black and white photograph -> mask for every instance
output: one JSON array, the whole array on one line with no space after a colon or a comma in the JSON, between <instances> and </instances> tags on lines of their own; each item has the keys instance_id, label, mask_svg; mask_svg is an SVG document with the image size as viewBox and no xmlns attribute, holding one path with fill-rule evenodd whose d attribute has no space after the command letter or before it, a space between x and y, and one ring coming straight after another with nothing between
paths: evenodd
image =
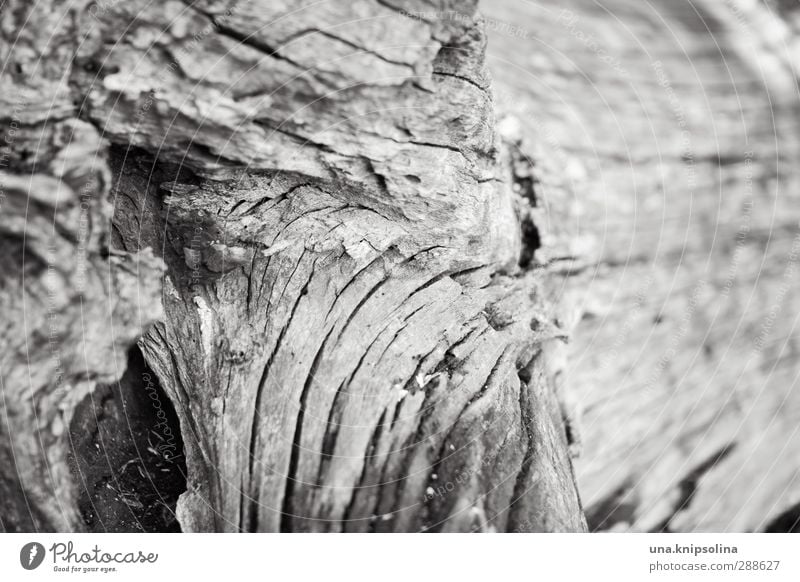
<instances>
[{"instance_id":1,"label":"black and white photograph","mask_svg":"<svg viewBox=\"0 0 800 582\"><path fill-rule=\"evenodd\" d=\"M750 577L778 581L800 577L790 534L800 527L800 0L0 0L0 533L0 579L13 580L93 576L111 580L235 574L249 560L295 560L295 567L260 565L268 579L296 576L298 564L335 580L361 580L347 555L366 555L403 581L422 565L399 554L438 556L436 577L520 576L559 579L580 573L620 580ZM193 536L207 534L414 534L399 536ZM422 536L431 533L496 533L510 536ZM523 565L530 551L552 566Z\"/></svg>"}]
</instances>

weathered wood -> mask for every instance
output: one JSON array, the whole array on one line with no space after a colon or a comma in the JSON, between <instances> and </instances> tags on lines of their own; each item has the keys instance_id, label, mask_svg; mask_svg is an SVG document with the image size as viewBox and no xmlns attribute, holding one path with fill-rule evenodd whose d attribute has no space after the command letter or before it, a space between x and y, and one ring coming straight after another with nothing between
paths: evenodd
<instances>
[{"instance_id":1,"label":"weathered wood","mask_svg":"<svg viewBox=\"0 0 800 582\"><path fill-rule=\"evenodd\" d=\"M70 530L83 527L76 505L77 480L71 475L67 461L70 444L68 428L76 405L100 382L112 381L124 372L128 348L161 312L159 297L161 262L149 251L109 254L106 242L111 208L106 196L110 177L101 153L105 147L94 128L79 120L54 120L46 126L23 125L22 120L12 119L3 129L3 140L11 149L3 155L7 168L0 174L2 270L0 289L0 360L2 399L0 431L0 524L5 531L26 531L43 529Z\"/></svg>"},{"instance_id":2,"label":"weathered wood","mask_svg":"<svg viewBox=\"0 0 800 582\"><path fill-rule=\"evenodd\" d=\"M101 312L90 322L103 331L127 323L120 340L85 333L74 346L92 354L80 391L59 400L66 425L81 395L121 375L126 347L160 312L152 295L161 265L147 251L152 248L166 264L161 302L165 314L139 343L146 359L174 403L181 422L190 488L177 507L182 528L191 531L527 531L582 530L585 526L574 483L560 407L553 389L558 338L547 275L519 268L522 245L518 220L529 203L514 195L494 127L492 100L484 64L485 38L473 4L359 1L304 8L302 2L198 2L73 4L11 2L3 12L4 56L12 58L2 86L32 96L18 114L20 126L79 125L118 144L111 153L113 229L98 217L94 252L115 281L129 273L120 266L137 257L146 301L135 304L140 282L123 281L104 294L123 293L110 317L101 293L64 281L73 323L80 321L80 300ZM79 530L74 479L63 473L46 482L39 477L49 464L66 468L66 451L49 442L20 452L37 476L23 480L23 492L34 491L33 528ZM3 365L5 414L30 423L20 379L32 362L18 355ZM34 388L44 395L60 394L63 384L42 368ZM10 184L28 171L19 143L10 147L23 161L8 168ZM100 143L82 153L107 173ZM14 432L4 434L3 455L21 450ZM30 529L31 523L4 518L5 529ZM106 178L95 196L98 209L106 205ZM26 426L31 440L54 423ZM27 298L45 284L25 277ZM34 199L35 188L17 186L20 200ZM42 21L46 36L23 25L28 20ZM15 480L3 458L3 488ZM31 229L37 215L26 214L18 228ZM80 334L78 324L63 326L64 333ZM58 160L64 147L58 142L50 157ZM11 496L14 513L28 510ZM47 175L62 176L53 163Z\"/></svg>"},{"instance_id":3,"label":"weathered wood","mask_svg":"<svg viewBox=\"0 0 800 582\"><path fill-rule=\"evenodd\" d=\"M799 447L793 312L796 308L798 106L798 11L792 3L750 0L634 3L492 1L483 24L473 2L366 0L308 5L302 1L6 2L0 9L2 36L0 195L2 261L0 355L0 527L10 531L38 529L126 529L148 511L123 492L88 521L87 478L105 471L68 436L88 432L101 440L115 428L113 418L152 372L176 406L185 447L189 489L177 506L181 526L190 531L544 531L584 529L568 451L584 450L577 473L592 528L626 530L768 530L797 528ZM487 74L485 26L490 36Z\"/></svg>"},{"instance_id":4,"label":"weathered wood","mask_svg":"<svg viewBox=\"0 0 800 582\"><path fill-rule=\"evenodd\" d=\"M567 368L565 385L583 410L583 454L576 464L579 485L592 529L695 531L743 531L797 527L800 453L795 317L800 303L797 291L799 159L797 79L791 65L799 64L796 32L758 2L575 2L544 2L533 19L523 2L486 3L490 34L488 60L507 125L525 138L520 151L537 163L541 239L551 248L552 266L565 274L560 289L566 313L574 306ZM525 23L522 32L511 32L503 23Z\"/></svg>"}]
</instances>

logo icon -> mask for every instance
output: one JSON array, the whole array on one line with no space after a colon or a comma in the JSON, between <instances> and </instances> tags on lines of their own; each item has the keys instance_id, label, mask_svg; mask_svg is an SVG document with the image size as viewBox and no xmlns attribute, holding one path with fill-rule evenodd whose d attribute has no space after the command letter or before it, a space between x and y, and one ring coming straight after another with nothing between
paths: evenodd
<instances>
[{"instance_id":1,"label":"logo icon","mask_svg":"<svg viewBox=\"0 0 800 582\"><path fill-rule=\"evenodd\" d=\"M20 552L20 562L23 568L27 570L33 570L40 566L45 557L45 549L42 544L35 542L30 542L23 546Z\"/></svg>"}]
</instances>

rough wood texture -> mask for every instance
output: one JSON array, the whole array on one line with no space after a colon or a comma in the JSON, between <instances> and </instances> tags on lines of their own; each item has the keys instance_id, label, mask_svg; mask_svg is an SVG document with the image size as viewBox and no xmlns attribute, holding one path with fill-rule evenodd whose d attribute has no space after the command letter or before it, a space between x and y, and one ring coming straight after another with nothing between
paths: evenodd
<instances>
[{"instance_id":1,"label":"rough wood texture","mask_svg":"<svg viewBox=\"0 0 800 582\"><path fill-rule=\"evenodd\" d=\"M796 342L797 208L799 9L786 0L672 1L486 2L491 84L485 62L486 38L474 2L375 0L313 4L298 1L18 2L0 5L1 57L0 237L2 248L0 359L0 527L6 530L94 528L79 488L99 466L91 454L68 461L70 438L86 426L100 438L112 431L111 415L92 424L91 416L106 405L85 399L94 391L123 405L152 371L175 405L183 433L189 488L177 506L181 526L189 531L549 531L585 528L568 452L584 451L577 472L592 530L796 530L800 503ZM137 352L128 348L145 332L139 346L145 357L111 390Z\"/></svg>"},{"instance_id":2,"label":"rough wood texture","mask_svg":"<svg viewBox=\"0 0 800 582\"><path fill-rule=\"evenodd\" d=\"M3 211L0 226L0 254L2 265L0 281L0 360L2 400L0 431L0 489L2 529L11 531L41 529L69 530L82 527L75 501L78 487L69 470L66 457L70 449L69 426L74 408L97 382L112 381L124 371L128 348L161 312L159 297L161 264L150 252L109 254L106 242L111 209L107 199L109 172L101 154L104 147L95 129L80 120L52 120L48 125L25 125L15 118L2 128L2 137L11 150L2 154L5 168L0 175L0 202Z\"/></svg>"},{"instance_id":3,"label":"rough wood texture","mask_svg":"<svg viewBox=\"0 0 800 582\"><path fill-rule=\"evenodd\" d=\"M7 120L50 135L60 123L83 128L75 163L95 162L105 179L94 189L96 209L106 209L108 174L95 128L116 144L111 153L113 229L102 212L92 221L97 268L110 269L112 283L94 290L63 280L65 321L58 344L91 355L80 366L81 388L69 390L41 367L34 382L23 378L48 349L17 344L29 335L14 332L3 345L4 417L18 417L18 429L3 433L1 453L31 467L20 491L4 498L4 529L79 529L74 480L64 471L66 454L55 427L68 423L79 397L122 374L125 348L161 311L153 295L161 265L147 249L164 258L163 316L140 342L142 352L176 406L184 437L189 489L178 504L179 521L188 531L529 531L582 530L585 524L574 484L560 406L554 393L560 340L547 275L519 268L523 248L517 219L528 212L526 200L514 195L494 127L492 101L483 62L485 41L474 3L362 1L316 5L265 1L247 2L6 3L3 8L3 56L13 64L2 75ZM21 206L36 198L38 190L23 180L29 170L66 180L58 163L32 165L17 142L10 149L19 159L5 174ZM12 257L27 256L35 241L18 237L48 213L21 213L20 224L3 241ZM45 279L26 276L24 301L47 288ZM80 237L66 237L64 267L83 248ZM38 405L48 415L33 424L28 389L42 395ZM2 488L21 488L7 472L14 463L3 457ZM46 235L52 238L81 223L77 215ZM61 140L43 159L59 159L67 148ZM12 303L7 309L26 326L25 311ZM98 329L95 335L80 327L81 314ZM33 442L45 430L54 433L53 442ZM27 95L22 107L8 101L12 94ZM32 512L32 523L6 516Z\"/></svg>"},{"instance_id":4,"label":"rough wood texture","mask_svg":"<svg viewBox=\"0 0 800 582\"><path fill-rule=\"evenodd\" d=\"M798 13L770 14L758 2L547 2L537 8L509 0L484 6L490 25L489 59L498 99L509 117L499 123L526 137L521 151L537 163L541 239L553 239L554 257L565 275L560 297L575 309L566 376L567 387L583 410L583 454L575 466L591 529L605 530L734 531L798 528L800 446L796 315L800 306L797 283L799 205L798 132L797 37L786 24ZM520 33L507 25L525 23Z\"/></svg>"}]
</instances>

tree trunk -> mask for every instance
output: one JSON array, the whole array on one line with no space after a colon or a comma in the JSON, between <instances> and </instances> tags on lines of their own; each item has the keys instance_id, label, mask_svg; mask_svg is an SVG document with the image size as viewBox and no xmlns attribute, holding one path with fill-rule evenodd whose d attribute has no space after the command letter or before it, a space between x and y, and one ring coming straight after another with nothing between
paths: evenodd
<instances>
[{"instance_id":1,"label":"tree trunk","mask_svg":"<svg viewBox=\"0 0 800 582\"><path fill-rule=\"evenodd\" d=\"M10 1L2 7L4 132L1 311L4 319L0 445L2 527L7 530L90 530L97 517L86 508L108 500L88 456L87 440L116 452L111 437L122 410L142 410L141 396L162 387L178 414L187 471L187 489L178 502L177 517L184 531L551 531L584 529L557 392L564 345L548 270L536 267L530 200L511 188L521 166L497 135L484 59L485 37L474 3L364 1L304 8L300 2L37 2ZM170 409L159 403L152 460L142 463L142 479L173 458L164 444ZM151 509L120 488L120 467L105 483L135 516Z\"/></svg>"},{"instance_id":2,"label":"tree trunk","mask_svg":"<svg viewBox=\"0 0 800 582\"><path fill-rule=\"evenodd\" d=\"M485 22L471 0L360 0L319 4L268 0L9 2L0 5L0 118L0 257L0 391L0 528L10 531L50 530L319 531L570 531L586 528L570 457L583 447L576 471L591 529L662 531L798 529L799 455L794 321L784 315L797 310L799 142L796 63L800 62L800 9L785 0L604 1L485 2Z\"/></svg>"}]
</instances>

